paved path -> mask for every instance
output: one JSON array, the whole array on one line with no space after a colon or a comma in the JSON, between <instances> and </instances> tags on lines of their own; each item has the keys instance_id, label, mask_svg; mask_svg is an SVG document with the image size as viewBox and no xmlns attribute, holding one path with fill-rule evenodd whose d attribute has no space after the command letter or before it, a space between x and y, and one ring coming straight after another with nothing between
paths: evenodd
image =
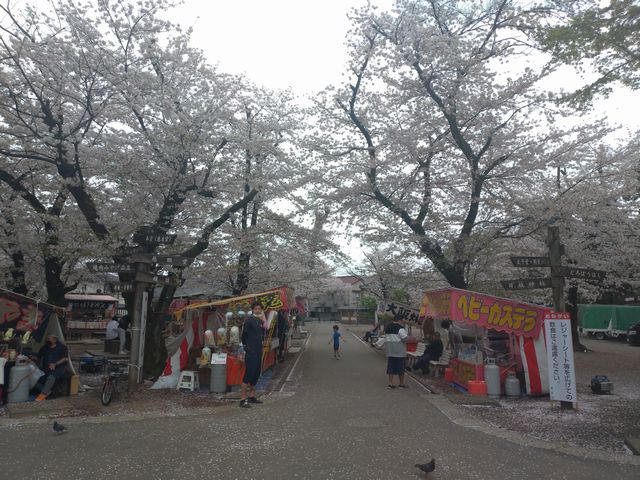
<instances>
[{"instance_id":1,"label":"paved path","mask_svg":"<svg viewBox=\"0 0 640 480\"><path fill-rule=\"evenodd\" d=\"M348 333L341 360L332 359L329 325L311 326L308 346L281 392L273 392L264 404L247 410L231 406L197 416L132 420L86 419L73 418L65 422L71 432L56 438L43 423L0 429L1 478L92 479L202 479L408 479L421 478L412 465L436 457L437 470L429 479L640 479L640 467L585 459L556 452L517 445L511 442L454 424L428 401L426 392L412 381L410 390L387 390L383 358Z\"/></svg>"}]
</instances>

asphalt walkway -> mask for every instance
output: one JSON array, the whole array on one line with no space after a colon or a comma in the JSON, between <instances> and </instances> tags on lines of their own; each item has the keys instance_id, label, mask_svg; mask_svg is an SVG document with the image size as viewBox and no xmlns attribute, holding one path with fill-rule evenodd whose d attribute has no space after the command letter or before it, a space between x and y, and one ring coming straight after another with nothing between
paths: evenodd
<instances>
[{"instance_id":1,"label":"asphalt walkway","mask_svg":"<svg viewBox=\"0 0 640 480\"><path fill-rule=\"evenodd\" d=\"M412 465L436 458L437 470L428 479L640 479L640 467L582 458L550 450L521 445L454 423L429 401L429 393L412 381L408 390L387 390L383 358L346 331L341 361L333 359L329 325L311 325L306 347L282 388L265 398L265 403L246 410L233 405L196 416L163 417L112 421L102 418L68 420L69 434L54 436L48 424L40 423L0 430L3 478L91 479L114 478L176 479L403 479L424 478Z\"/></svg>"}]
</instances>

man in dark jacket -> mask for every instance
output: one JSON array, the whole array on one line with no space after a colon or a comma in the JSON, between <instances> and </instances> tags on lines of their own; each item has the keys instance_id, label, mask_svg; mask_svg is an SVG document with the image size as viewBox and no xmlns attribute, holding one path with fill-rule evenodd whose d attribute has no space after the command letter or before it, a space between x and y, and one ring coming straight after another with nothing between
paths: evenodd
<instances>
[{"instance_id":1,"label":"man in dark jacket","mask_svg":"<svg viewBox=\"0 0 640 480\"><path fill-rule=\"evenodd\" d=\"M429 370L429 362L439 360L443 352L444 347L438 332L434 332L431 337L431 342L426 346L423 354L415 363L412 367L407 367L408 370L416 371L421 369L426 374Z\"/></svg>"},{"instance_id":2,"label":"man in dark jacket","mask_svg":"<svg viewBox=\"0 0 640 480\"><path fill-rule=\"evenodd\" d=\"M278 361L284 361L284 354L286 345L287 337L287 333L289 329L288 314L282 310L278 311L277 318L277 332L279 341L278 354Z\"/></svg>"},{"instance_id":3,"label":"man in dark jacket","mask_svg":"<svg viewBox=\"0 0 640 480\"><path fill-rule=\"evenodd\" d=\"M37 360L45 375L40 378L43 384L40 394L36 397L36 401L41 401L46 399L50 394L56 382L61 379L67 376L67 365L69 358L68 349L64 344L60 343L55 335L49 335L44 346L39 351L37 355Z\"/></svg>"},{"instance_id":4,"label":"man in dark jacket","mask_svg":"<svg viewBox=\"0 0 640 480\"><path fill-rule=\"evenodd\" d=\"M262 360L262 351L264 335L264 330L263 326L264 318L264 314L261 305L257 302L252 305L252 312L244 322L241 340L245 351L245 372L241 388L241 396L240 407L245 408L251 407L251 404L258 404L263 403L255 397L255 386L260 376ZM249 390L249 395L247 398L247 390Z\"/></svg>"}]
</instances>

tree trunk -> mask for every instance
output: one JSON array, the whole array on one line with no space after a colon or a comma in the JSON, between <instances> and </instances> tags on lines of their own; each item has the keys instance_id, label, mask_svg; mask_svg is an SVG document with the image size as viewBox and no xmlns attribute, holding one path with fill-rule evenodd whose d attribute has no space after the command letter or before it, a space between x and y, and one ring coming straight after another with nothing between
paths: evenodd
<instances>
[{"instance_id":1,"label":"tree trunk","mask_svg":"<svg viewBox=\"0 0 640 480\"><path fill-rule=\"evenodd\" d=\"M238 258L237 270L237 274L233 289L233 295L240 295L247 290L249 282L249 276L250 260L251 254L247 252L241 252Z\"/></svg>"},{"instance_id":2,"label":"tree trunk","mask_svg":"<svg viewBox=\"0 0 640 480\"><path fill-rule=\"evenodd\" d=\"M45 242L43 250L43 255L45 267L45 274L47 294L47 303L59 306L65 306L65 294L68 290L62 278L62 274L65 261L57 253L59 242L58 231L56 226L52 221L44 220L45 236ZM54 206L46 212L53 217L59 218L64 204L65 198L59 197Z\"/></svg>"},{"instance_id":3,"label":"tree trunk","mask_svg":"<svg viewBox=\"0 0 640 480\"><path fill-rule=\"evenodd\" d=\"M467 289L468 285L465 279L463 270L462 272L454 266L443 253L438 245L435 245L423 235L423 240L420 241L420 250L427 256L434 266L444 277L451 287L463 289ZM464 267L462 264L458 264L460 266Z\"/></svg>"},{"instance_id":4,"label":"tree trunk","mask_svg":"<svg viewBox=\"0 0 640 480\"><path fill-rule=\"evenodd\" d=\"M145 351L144 358L143 375L155 378L159 377L164 369L167 357L167 351L165 341L165 337L163 334L165 326L165 313L159 312L148 315L144 347Z\"/></svg>"},{"instance_id":5,"label":"tree trunk","mask_svg":"<svg viewBox=\"0 0 640 480\"><path fill-rule=\"evenodd\" d=\"M65 294L68 290L61 278L63 263L60 258L53 256L45 256L45 274L47 294L47 303L63 307L65 306Z\"/></svg>"},{"instance_id":6,"label":"tree trunk","mask_svg":"<svg viewBox=\"0 0 640 480\"><path fill-rule=\"evenodd\" d=\"M9 288L14 292L23 295L28 295L28 288L26 284L26 276L24 268L25 266L23 250L18 249L13 251L11 255L12 265L10 269L10 276L11 278Z\"/></svg>"}]
</instances>

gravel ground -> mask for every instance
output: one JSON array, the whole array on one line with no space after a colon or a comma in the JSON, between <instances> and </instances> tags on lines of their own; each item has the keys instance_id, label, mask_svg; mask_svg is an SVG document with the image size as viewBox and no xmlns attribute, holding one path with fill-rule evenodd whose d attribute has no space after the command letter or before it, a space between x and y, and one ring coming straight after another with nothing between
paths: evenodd
<instances>
[{"instance_id":1,"label":"gravel ground","mask_svg":"<svg viewBox=\"0 0 640 480\"><path fill-rule=\"evenodd\" d=\"M53 404L58 399L53 399L46 402L51 404L41 412L34 411L29 415L44 418L68 417L77 416L119 416L155 414L159 413L169 416L177 416L191 412L195 409L203 409L214 408L238 401L240 395L238 387L233 387L233 391L223 394L211 394L205 389L194 392L165 389L155 390L150 389L152 382L147 382L133 392L126 392L126 380L118 384L116 393L111 403L106 407L101 404L100 396L104 378L104 373L94 373L80 372L80 390L78 396L60 397L62 407L58 408ZM289 354L287 362L274 366L267 383L271 384L280 380L280 376L286 367L295 360L295 355ZM76 370L79 371L79 357L86 349L86 345L74 345L70 349ZM8 409L11 405L0 406L0 418L12 417ZM300 340L294 340L295 346ZM258 391L259 395L263 392Z\"/></svg>"},{"instance_id":2,"label":"gravel ground","mask_svg":"<svg viewBox=\"0 0 640 480\"><path fill-rule=\"evenodd\" d=\"M578 411L561 411L558 404L549 402L548 397L538 398L525 397L515 400L501 399L498 407L471 405L462 407L485 421L496 426L544 440L557 441L567 444L619 453L631 453L624 443L625 435L640 433L640 347L632 347L619 340L608 340L600 341L582 337L582 342L590 351L583 353L575 353L575 364L578 383ZM591 392L589 384L593 375L607 375L614 385L614 393L610 395L596 395Z\"/></svg>"},{"instance_id":3,"label":"gravel ground","mask_svg":"<svg viewBox=\"0 0 640 480\"><path fill-rule=\"evenodd\" d=\"M538 398L502 399L496 402L465 395L447 385L441 380L416 374L415 378L437 393L443 394L475 416L497 427L517 432L531 437L617 453L631 453L624 443L624 437L630 433L640 434L640 347L632 347L621 341L613 340L598 341L582 337L582 342L590 351L583 353L575 353L576 373L578 381L578 411L561 411L558 404L550 403L547 397ZM135 393L120 393L107 408L100 404L99 397L102 375L82 373L81 385L89 387L77 397L67 397L73 404L74 412L66 412L64 416L79 415L111 416L162 412L168 415L177 415L195 408L212 408L237 400L237 394L213 395L206 392L179 392L172 390L152 390L143 387ZM614 384L614 395L596 395L591 393L589 383L592 375L607 375ZM348 329L360 336L368 327L349 325ZM0 407L0 417L5 415L4 409ZM276 382L280 368L272 380Z\"/></svg>"},{"instance_id":4,"label":"gravel ground","mask_svg":"<svg viewBox=\"0 0 640 480\"><path fill-rule=\"evenodd\" d=\"M574 353L577 382L578 406L577 411L561 411L558 402L551 403L548 397L493 400L485 397L471 397L451 387L442 380L419 374L411 374L415 378L435 393L445 395L453 402L473 415L496 427L516 432L535 438L616 453L631 454L623 439L630 434L640 435L640 347L633 347L620 340L599 340L581 336L581 341L590 351ZM607 375L614 385L614 393L610 395L596 395L591 392L590 381L593 375ZM349 329L360 336L366 331L366 327L349 325Z\"/></svg>"}]
</instances>

